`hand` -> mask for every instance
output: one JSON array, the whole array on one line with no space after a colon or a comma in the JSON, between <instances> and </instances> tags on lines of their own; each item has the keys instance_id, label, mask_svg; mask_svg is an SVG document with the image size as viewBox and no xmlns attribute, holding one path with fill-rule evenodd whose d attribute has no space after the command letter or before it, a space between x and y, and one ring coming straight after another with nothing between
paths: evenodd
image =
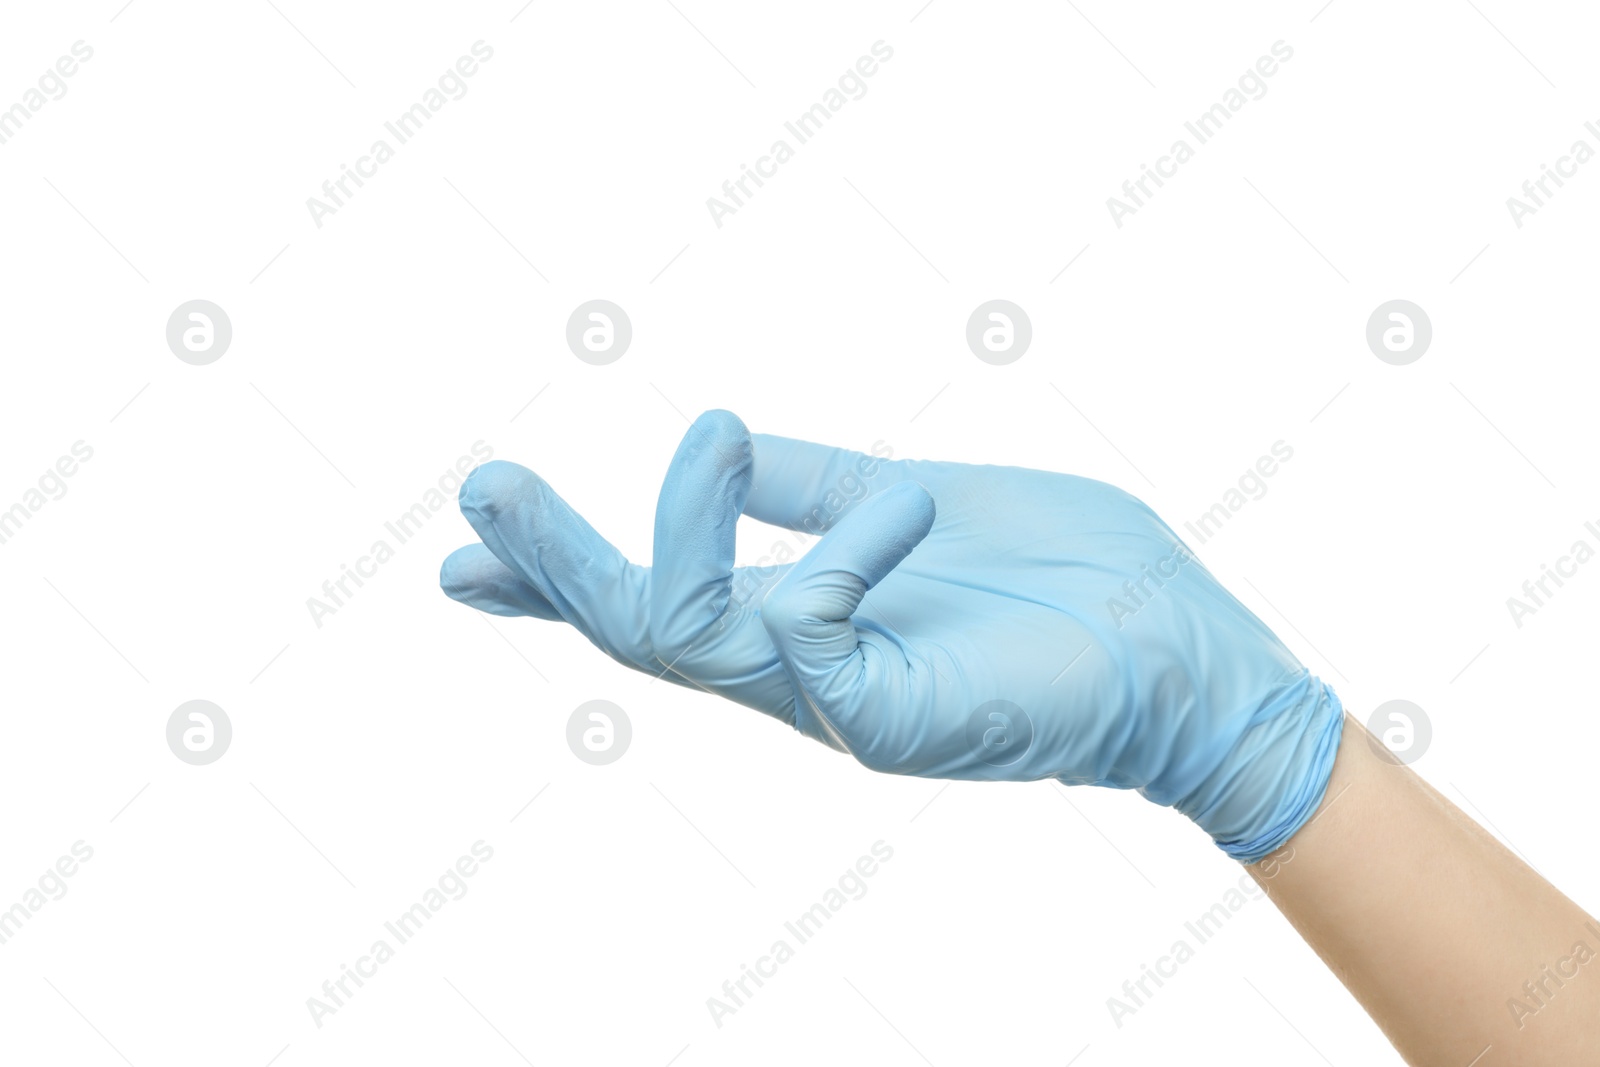
<instances>
[{"instance_id":1,"label":"hand","mask_svg":"<svg viewBox=\"0 0 1600 1067\"><path fill-rule=\"evenodd\" d=\"M1316 810L1337 752L1342 710L1334 693L1306 670L1261 621L1227 592L1148 506L1114 486L1078 477L1017 468L892 459L749 432L734 415L713 410L696 420L669 465L656 512L653 568L631 564L527 468L498 460L475 469L460 489L460 508L483 542L452 553L441 570L441 586L454 599L495 614L566 620L620 663L757 708L883 772L952 779L1037 780L1131 788L1194 819L1229 854L1250 863L1282 844ZM741 514L788 529L825 534L798 562L769 568L734 568L735 528Z\"/></svg>"}]
</instances>

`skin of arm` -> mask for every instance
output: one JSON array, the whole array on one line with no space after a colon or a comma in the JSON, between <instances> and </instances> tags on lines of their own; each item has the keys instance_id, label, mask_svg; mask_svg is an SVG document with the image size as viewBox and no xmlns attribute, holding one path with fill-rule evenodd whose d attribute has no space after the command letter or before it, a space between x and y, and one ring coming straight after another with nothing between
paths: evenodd
<instances>
[{"instance_id":1,"label":"skin of arm","mask_svg":"<svg viewBox=\"0 0 1600 1067\"><path fill-rule=\"evenodd\" d=\"M1347 716L1332 776L1319 811L1281 850L1246 868L1299 933L1357 999L1408 1063L1418 1067L1553 1067L1600 1063L1600 924L1393 756L1356 721Z\"/></svg>"}]
</instances>

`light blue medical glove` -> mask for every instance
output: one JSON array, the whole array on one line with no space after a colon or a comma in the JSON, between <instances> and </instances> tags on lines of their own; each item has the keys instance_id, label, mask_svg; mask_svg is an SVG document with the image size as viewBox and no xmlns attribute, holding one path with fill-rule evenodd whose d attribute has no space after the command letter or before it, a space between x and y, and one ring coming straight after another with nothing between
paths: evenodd
<instances>
[{"instance_id":1,"label":"light blue medical glove","mask_svg":"<svg viewBox=\"0 0 1600 1067\"><path fill-rule=\"evenodd\" d=\"M496 460L474 470L460 490L461 509L482 540L445 560L440 585L454 598L491 613L565 620L623 664L753 706L883 772L966 780L1039 780L1129 788L1191 817L1232 857L1251 863L1282 845L1315 811L1324 793L1341 734L1342 708L1334 692L1306 670L1262 622L1226 591L1147 505L1113 486L1079 477L1018 468L892 459L748 432L733 414L713 410L696 420L670 464L658 503L652 568L630 564L527 468ZM732 566L739 515L822 538L796 562L767 568Z\"/></svg>"}]
</instances>

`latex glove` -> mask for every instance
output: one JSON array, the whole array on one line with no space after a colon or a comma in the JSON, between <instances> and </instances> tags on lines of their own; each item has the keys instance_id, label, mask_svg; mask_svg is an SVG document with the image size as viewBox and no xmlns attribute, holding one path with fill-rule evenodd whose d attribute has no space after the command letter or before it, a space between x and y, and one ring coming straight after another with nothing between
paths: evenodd
<instances>
[{"instance_id":1,"label":"latex glove","mask_svg":"<svg viewBox=\"0 0 1600 1067\"><path fill-rule=\"evenodd\" d=\"M1188 815L1233 857L1249 863L1279 847L1308 819L1321 800L1337 749L1343 711L1333 691L1308 672L1261 621L1227 592L1148 506L1120 489L1084 478L1019 468L889 459L774 436L750 435L734 415L713 410L697 419L669 465L657 508L652 569L630 564L530 470L499 460L478 467L460 488L460 508L482 540L445 560L440 583L449 596L491 613L566 620L625 665L712 692L766 712L880 771L950 779L1039 780L1129 788ZM736 523L741 514L791 530L825 534L797 563L768 568L733 568Z\"/></svg>"}]
</instances>

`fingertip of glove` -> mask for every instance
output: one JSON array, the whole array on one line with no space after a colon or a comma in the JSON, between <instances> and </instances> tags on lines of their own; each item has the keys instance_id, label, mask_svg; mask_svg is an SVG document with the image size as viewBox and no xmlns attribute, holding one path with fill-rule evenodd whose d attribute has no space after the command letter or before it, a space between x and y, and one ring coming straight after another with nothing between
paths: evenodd
<instances>
[{"instance_id":1,"label":"fingertip of glove","mask_svg":"<svg viewBox=\"0 0 1600 1067\"><path fill-rule=\"evenodd\" d=\"M468 545L458 549L447 555L440 565L439 576L439 584L442 591L452 599L460 601L476 584L475 579L477 567L475 560L477 546Z\"/></svg>"},{"instance_id":2,"label":"fingertip of glove","mask_svg":"<svg viewBox=\"0 0 1600 1067\"><path fill-rule=\"evenodd\" d=\"M458 492L458 504L462 511L476 513L492 519L507 503L528 497L541 491L544 484L542 479L532 470L510 461L494 459L486 462L473 469L464 480Z\"/></svg>"},{"instance_id":3,"label":"fingertip of glove","mask_svg":"<svg viewBox=\"0 0 1600 1067\"><path fill-rule=\"evenodd\" d=\"M931 528L937 516L937 507L933 496L923 484L914 480L910 480L893 484L881 491L881 508L887 509L892 508L895 518L905 531L919 541Z\"/></svg>"},{"instance_id":4,"label":"fingertip of glove","mask_svg":"<svg viewBox=\"0 0 1600 1067\"><path fill-rule=\"evenodd\" d=\"M750 433L740 418L732 412L722 409L712 409L704 412L693 421L692 428L696 432L689 435L690 445L703 444L714 449L725 459L737 462L749 460L751 453Z\"/></svg>"}]
</instances>

